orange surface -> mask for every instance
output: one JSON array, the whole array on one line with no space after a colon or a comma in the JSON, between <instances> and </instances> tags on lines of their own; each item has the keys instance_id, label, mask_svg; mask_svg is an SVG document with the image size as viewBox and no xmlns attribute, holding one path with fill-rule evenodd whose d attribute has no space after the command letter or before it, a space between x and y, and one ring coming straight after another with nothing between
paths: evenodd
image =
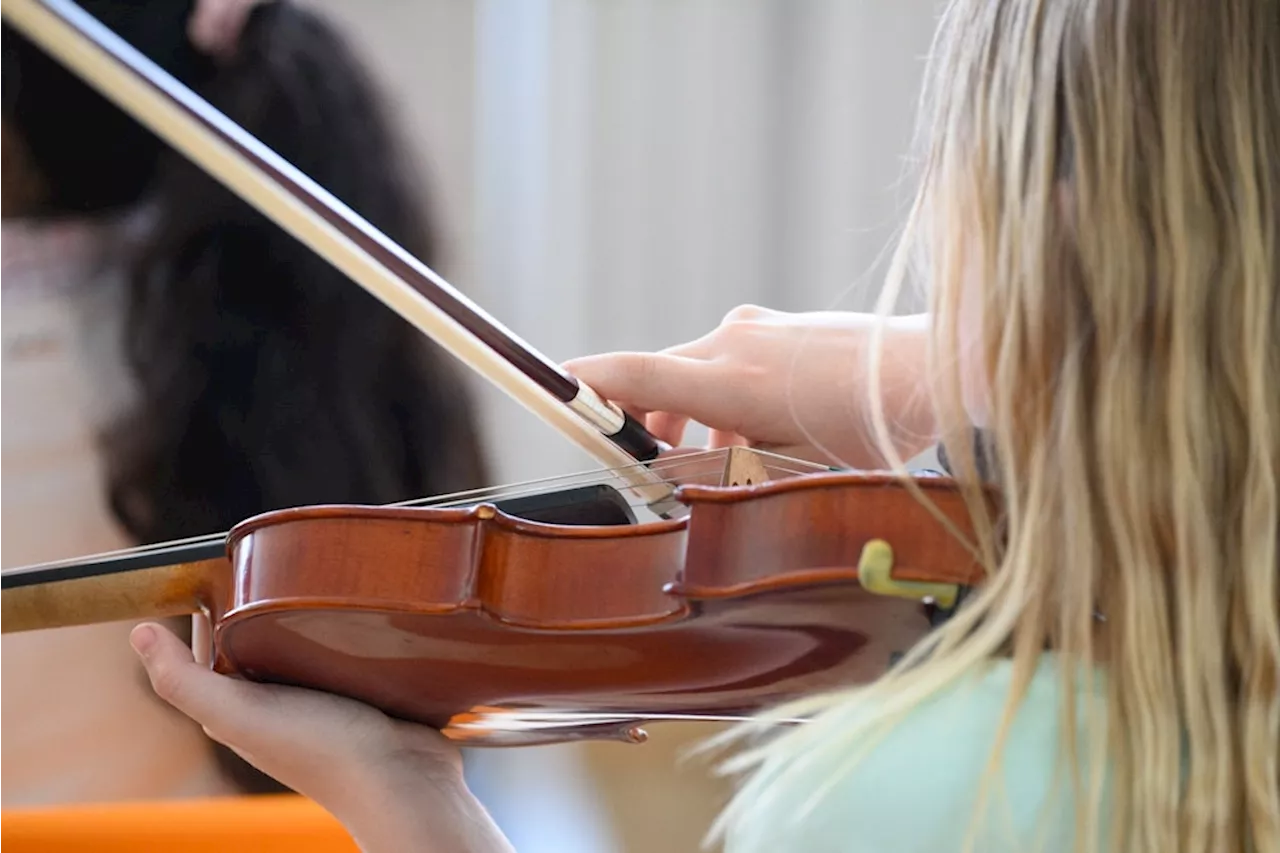
<instances>
[{"instance_id":1,"label":"orange surface","mask_svg":"<svg viewBox=\"0 0 1280 853\"><path fill-rule=\"evenodd\" d=\"M0 814L0 843L6 853L145 853L149 851L176 851L180 853L340 853L358 853L358 848L337 820L311 801L292 795L263 796L83 806L4 809Z\"/></svg>"}]
</instances>

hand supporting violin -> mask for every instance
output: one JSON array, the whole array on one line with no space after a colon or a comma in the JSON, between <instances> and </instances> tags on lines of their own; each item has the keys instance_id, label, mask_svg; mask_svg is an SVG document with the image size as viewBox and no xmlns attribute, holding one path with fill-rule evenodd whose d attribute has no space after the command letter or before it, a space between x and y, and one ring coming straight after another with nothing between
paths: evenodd
<instances>
[{"instance_id":1,"label":"hand supporting violin","mask_svg":"<svg viewBox=\"0 0 1280 853\"><path fill-rule=\"evenodd\" d=\"M175 635L159 625L148 623L137 626L130 637L159 696L203 726L210 738L227 745L255 767L318 803L341 821L365 853L413 850L434 853L507 853L513 849L465 784L459 749L429 727L394 720L373 708L352 700L300 688L251 683L223 676L196 662L191 651Z\"/></svg>"},{"instance_id":2,"label":"hand supporting violin","mask_svg":"<svg viewBox=\"0 0 1280 853\"><path fill-rule=\"evenodd\" d=\"M673 446L680 446L691 420L710 428L710 447L743 445L775 450L790 456L866 469L885 467L867 417L868 383L867 356L878 318L872 314L845 312L786 313L747 305L733 309L716 329L696 340L655 353L620 352L574 359L563 367L638 418L643 417L648 430ZM908 459L936 442L926 371L928 315L890 317L884 332L881 383L884 407L899 453Z\"/></svg>"},{"instance_id":3,"label":"hand supporting violin","mask_svg":"<svg viewBox=\"0 0 1280 853\"><path fill-rule=\"evenodd\" d=\"M464 783L457 748L432 728L395 720L360 702L308 690L241 681L210 671L168 630L144 624L132 636L157 693L255 766L332 812L366 850L505 851L511 847ZM866 396L864 358L877 319L869 315L828 312L791 314L747 307L734 310L720 327L699 340L655 354L624 353L583 358L570 363L570 370L637 415L644 414L650 431L676 445L692 419L713 429L712 444L769 446L817 445L862 468L880 464L862 414ZM923 317L893 320L885 337L883 385L886 415L905 437L899 451L909 456L929 445L932 425L925 386Z\"/></svg>"}]
</instances>

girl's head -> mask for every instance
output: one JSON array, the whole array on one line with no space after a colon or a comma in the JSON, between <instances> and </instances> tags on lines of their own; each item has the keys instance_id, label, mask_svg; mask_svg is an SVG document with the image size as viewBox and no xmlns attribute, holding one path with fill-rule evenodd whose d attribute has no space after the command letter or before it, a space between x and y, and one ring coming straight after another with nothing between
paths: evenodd
<instances>
[{"instance_id":1,"label":"girl's head","mask_svg":"<svg viewBox=\"0 0 1280 853\"><path fill-rule=\"evenodd\" d=\"M318 503L388 503L488 484L470 396L454 363L410 326L325 261L183 158L7 26L3 56L5 158L20 145L21 161L4 167L29 179L20 210L27 217L104 221L139 207L154 214L138 249L121 259L124 290L121 337L136 398L103 435L109 496L118 520L138 541L151 542L216 532L267 509ZM79 0L83 8L424 262L437 261L433 233L375 86L340 34L319 15L284 0L257 5L241 0ZM198 16L211 2L230 14L215 21Z\"/></svg>"},{"instance_id":2,"label":"girl's head","mask_svg":"<svg viewBox=\"0 0 1280 853\"><path fill-rule=\"evenodd\" d=\"M922 180L897 267L905 274L909 255L931 290L939 413L959 478L975 480L970 427L977 421L991 443L1005 502L998 540L983 523L992 576L970 605L881 683L846 701L930 694L988 658L1013 655L1017 684L1024 685L1045 647L1067 662L1107 668L1105 713L1084 719L1085 742L1067 741L1063 756L1074 769L1081 845L1109 825L1119 850L1263 850L1280 846L1280 397L1280 4L1268 0L959 0L948 4L937 36L924 106L927 134ZM827 711L826 736L785 734L741 764L767 768L760 776L816 789L824 782L795 772L803 742L851 749L868 727L839 727L846 696L814 703ZM742 815L762 792L754 781L729 816ZM1065 687L1080 686L1074 666L1063 666ZM1105 801L1096 767L1111 773Z\"/></svg>"}]
</instances>

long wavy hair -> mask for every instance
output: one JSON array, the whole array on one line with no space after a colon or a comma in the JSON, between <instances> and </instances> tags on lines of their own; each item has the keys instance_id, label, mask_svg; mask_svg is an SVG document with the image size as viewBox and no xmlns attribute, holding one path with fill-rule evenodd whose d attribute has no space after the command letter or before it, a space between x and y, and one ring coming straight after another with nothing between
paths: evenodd
<instances>
[{"instance_id":1,"label":"long wavy hair","mask_svg":"<svg viewBox=\"0 0 1280 853\"><path fill-rule=\"evenodd\" d=\"M137 248L126 256L127 296L122 335L137 399L103 437L109 499L119 521L140 544L224 530L254 513L300 504L334 502L386 503L489 484L471 399L460 372L445 354L338 271L222 187L16 33L4 28L4 120L34 174L31 208L38 216L89 216L148 206L155 216ZM339 34L316 14L282 0L259 6L250 14L232 57L217 63L196 51L186 36L192 0L82 0L88 11L427 264L435 263L436 247L418 186L399 149L376 87ZM243 780L249 768L234 762Z\"/></svg>"},{"instance_id":2,"label":"long wavy hair","mask_svg":"<svg viewBox=\"0 0 1280 853\"><path fill-rule=\"evenodd\" d=\"M813 723L771 735L767 717L732 734L752 744L726 767L750 775L718 825L735 853L785 847L797 802L813 808L904 715L1000 658L1012 660L1012 686L978 801L990 804L1012 719L1047 648L1059 663L1063 742L1055 763L1071 797L1075 848L1169 853L1280 850L1280 392L1280 4L1255 0L953 0L944 13L933 50L923 112L922 178L882 307L915 277L931 284L935 394L947 452L970 501L989 578L961 611L874 684L780 708L781 715L813 714ZM980 411L998 467L1004 505L997 520L979 501L970 420ZM878 399L876 358L872 360L872 419L886 455L905 476ZM978 813L966 837L976 844Z\"/></svg>"}]
</instances>

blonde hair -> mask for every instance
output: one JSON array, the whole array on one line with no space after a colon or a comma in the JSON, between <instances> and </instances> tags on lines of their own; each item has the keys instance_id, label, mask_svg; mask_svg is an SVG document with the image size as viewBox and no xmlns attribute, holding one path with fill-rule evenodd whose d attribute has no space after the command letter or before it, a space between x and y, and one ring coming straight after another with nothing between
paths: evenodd
<instances>
[{"instance_id":1,"label":"blonde hair","mask_svg":"<svg viewBox=\"0 0 1280 853\"><path fill-rule=\"evenodd\" d=\"M1280 419L1280 4L1266 0L955 0L942 15L923 109L929 120L922 180L881 306L892 306L914 263L931 284L937 412L957 475L970 498L989 578L967 606L876 683L782 707L780 716L812 715L812 722L778 732L763 718L732 733L765 739L727 763L728 771L751 773L718 825L735 851L755 850L750 827L787 824L797 800L813 807L903 715L1000 657L1012 657L1013 685L982 788L990 786L1012 718L1047 646L1060 663L1064 741L1057 761L1071 782L1076 848L1146 851L1280 850L1280 588L1278 582ZM975 456L966 440L961 316L967 299L980 316L979 369L1004 499L999 538L977 498ZM873 420L885 452L906 475L891 446L872 358ZM1096 664L1107 674L1097 702L1076 705Z\"/></svg>"}]
</instances>

